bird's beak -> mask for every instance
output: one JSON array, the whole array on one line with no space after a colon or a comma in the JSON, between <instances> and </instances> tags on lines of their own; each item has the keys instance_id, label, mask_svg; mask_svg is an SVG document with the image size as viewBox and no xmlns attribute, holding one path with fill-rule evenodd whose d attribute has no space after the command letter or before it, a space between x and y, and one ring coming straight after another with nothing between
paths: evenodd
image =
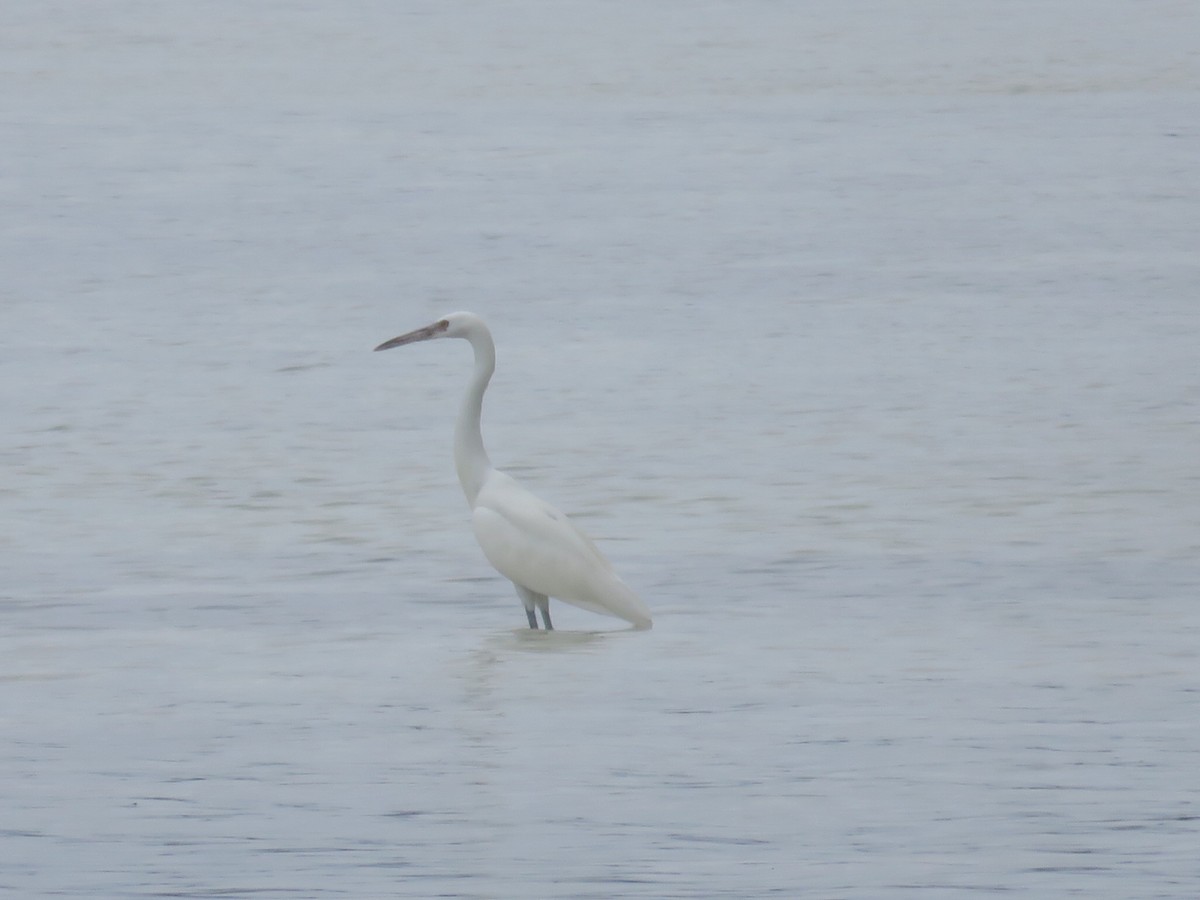
<instances>
[{"instance_id":1,"label":"bird's beak","mask_svg":"<svg viewBox=\"0 0 1200 900\"><path fill-rule=\"evenodd\" d=\"M391 339L374 348L377 351L389 349L411 343L427 340L441 336L448 328L450 323L446 320L440 320L433 324Z\"/></svg>"}]
</instances>

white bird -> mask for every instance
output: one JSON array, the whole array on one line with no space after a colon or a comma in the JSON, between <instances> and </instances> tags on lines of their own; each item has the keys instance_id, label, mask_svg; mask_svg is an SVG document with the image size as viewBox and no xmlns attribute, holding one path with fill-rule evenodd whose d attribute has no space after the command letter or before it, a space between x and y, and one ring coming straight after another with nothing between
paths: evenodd
<instances>
[{"instance_id":1,"label":"white bird","mask_svg":"<svg viewBox=\"0 0 1200 900\"><path fill-rule=\"evenodd\" d=\"M587 610L624 619L640 629L649 629L653 623L646 605L622 582L590 539L563 514L531 493L509 476L493 468L481 436L482 399L495 368L495 346L489 329L479 317L467 312L455 312L434 323L379 344L377 351L437 338L463 338L471 344L474 352L474 371L456 423L454 456L458 477L472 511L472 527L477 540L490 564L513 583L523 604L531 630L538 628L535 609L540 610L545 630L552 630L548 601L550 596Z\"/></svg>"}]
</instances>

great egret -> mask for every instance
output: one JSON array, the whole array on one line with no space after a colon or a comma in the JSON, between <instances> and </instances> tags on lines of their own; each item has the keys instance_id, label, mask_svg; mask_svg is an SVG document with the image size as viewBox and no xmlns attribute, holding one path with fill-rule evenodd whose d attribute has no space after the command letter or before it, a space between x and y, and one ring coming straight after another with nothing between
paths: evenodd
<instances>
[{"instance_id":1,"label":"great egret","mask_svg":"<svg viewBox=\"0 0 1200 900\"><path fill-rule=\"evenodd\" d=\"M562 513L519 485L513 478L493 468L483 443L480 426L483 396L495 369L495 346L489 329L477 315L457 311L434 323L379 344L377 351L437 338L463 338L471 344L474 352L474 372L456 423L454 456L457 474L472 511L472 528L489 563L513 583L526 611L530 629L538 629L535 609L540 610L545 630L553 630L548 607L550 596L597 613L623 618L641 630L652 626L649 610L618 577L592 541Z\"/></svg>"}]
</instances>

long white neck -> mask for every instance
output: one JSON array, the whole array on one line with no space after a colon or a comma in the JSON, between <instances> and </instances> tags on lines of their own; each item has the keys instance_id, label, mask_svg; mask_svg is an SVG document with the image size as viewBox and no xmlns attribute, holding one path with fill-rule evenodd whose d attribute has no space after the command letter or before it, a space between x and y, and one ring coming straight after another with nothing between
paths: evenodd
<instances>
[{"instance_id":1,"label":"long white neck","mask_svg":"<svg viewBox=\"0 0 1200 900\"><path fill-rule=\"evenodd\" d=\"M474 350L474 371L460 410L455 429L455 464L459 480L469 505L474 507L477 496L492 468L481 434L481 419L483 396L495 369L495 348L490 332L480 320L465 336Z\"/></svg>"}]
</instances>

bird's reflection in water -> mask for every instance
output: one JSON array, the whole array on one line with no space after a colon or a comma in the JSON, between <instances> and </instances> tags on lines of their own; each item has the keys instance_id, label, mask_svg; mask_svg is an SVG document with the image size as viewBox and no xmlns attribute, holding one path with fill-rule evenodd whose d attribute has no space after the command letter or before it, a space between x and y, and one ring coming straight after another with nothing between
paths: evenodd
<instances>
[{"instance_id":1,"label":"bird's reflection in water","mask_svg":"<svg viewBox=\"0 0 1200 900\"><path fill-rule=\"evenodd\" d=\"M493 635L485 642L488 648L497 652L512 651L531 653L564 653L587 649L607 637L622 632L590 631L548 631L519 628L505 631Z\"/></svg>"},{"instance_id":2,"label":"bird's reflection in water","mask_svg":"<svg viewBox=\"0 0 1200 900\"><path fill-rule=\"evenodd\" d=\"M464 706L477 712L498 713L511 701L508 689L502 689L509 675L530 671L517 661L539 655L550 657L559 654L591 652L600 647L604 639L624 632L620 631L548 631L519 628L492 633L485 637L482 643L463 660L463 667L459 673L464 689ZM480 723L475 720L468 730L481 728Z\"/></svg>"}]
</instances>

